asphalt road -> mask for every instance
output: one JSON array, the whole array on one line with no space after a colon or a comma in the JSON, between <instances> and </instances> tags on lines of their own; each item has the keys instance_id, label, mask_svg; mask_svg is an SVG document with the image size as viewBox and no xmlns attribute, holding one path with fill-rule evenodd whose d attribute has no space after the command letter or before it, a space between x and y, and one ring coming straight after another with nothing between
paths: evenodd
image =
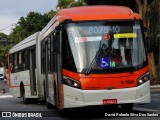
<instances>
[{"instance_id":1,"label":"asphalt road","mask_svg":"<svg viewBox=\"0 0 160 120\"><path fill-rule=\"evenodd\" d=\"M0 93L0 111L3 112L12 112L11 114L15 115L14 116L14 117L19 114L13 114L16 113L23 113L23 115L31 113L38 113L36 114L43 117L33 118L23 118L24 119L28 119L39 120L43 119L45 120L50 119L54 120L73 119L81 119L93 119L97 120L112 119L127 119L125 120L132 119L143 119L148 120L155 119L159 119L160 117L155 117L152 116L154 115L159 115L160 116L160 88L153 88L155 89L151 89L151 102L150 104L140 105L134 105L133 116L139 115L138 116L142 115L145 116L145 115L148 117L128 117L128 114L121 114L121 109L118 107L112 108L114 107L93 107L77 109L72 109L67 112L65 117L61 117L56 109L47 109L45 105L46 104L42 104L35 102L27 104L23 104L22 99L12 97L9 93L5 93L5 94ZM16 118L1 117L0 120L9 120L7 119L15 120L19 120L23 119L20 117ZM114 114L111 116L113 117L105 116L106 115L104 114L109 115L109 113L117 113L119 116L120 117L115 117ZM153 115L151 116L153 117L149 117L149 115ZM3 114L1 113L0 112L1 115L0 116Z\"/></svg>"}]
</instances>

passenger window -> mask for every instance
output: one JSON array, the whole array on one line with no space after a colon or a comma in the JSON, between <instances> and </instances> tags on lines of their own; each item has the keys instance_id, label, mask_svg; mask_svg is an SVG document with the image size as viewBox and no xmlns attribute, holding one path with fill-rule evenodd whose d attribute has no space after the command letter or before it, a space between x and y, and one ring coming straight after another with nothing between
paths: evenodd
<instances>
[{"instance_id":1,"label":"passenger window","mask_svg":"<svg viewBox=\"0 0 160 120\"><path fill-rule=\"evenodd\" d=\"M50 63L51 59L50 61L51 55L51 40L49 36L48 41L48 52L47 50L48 54L48 63L47 61L48 67L48 71L50 74L51 70L51 61Z\"/></svg>"}]
</instances>

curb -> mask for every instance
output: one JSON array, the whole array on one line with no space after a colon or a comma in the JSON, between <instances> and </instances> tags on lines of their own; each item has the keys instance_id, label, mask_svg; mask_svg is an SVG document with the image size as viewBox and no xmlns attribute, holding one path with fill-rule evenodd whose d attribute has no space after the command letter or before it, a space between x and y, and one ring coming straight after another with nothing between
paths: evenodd
<instances>
[{"instance_id":1,"label":"curb","mask_svg":"<svg viewBox=\"0 0 160 120\"><path fill-rule=\"evenodd\" d=\"M11 95L10 93L0 93L0 96Z\"/></svg>"},{"instance_id":2,"label":"curb","mask_svg":"<svg viewBox=\"0 0 160 120\"><path fill-rule=\"evenodd\" d=\"M154 85L150 86L151 89L155 89L160 88L160 85Z\"/></svg>"}]
</instances>

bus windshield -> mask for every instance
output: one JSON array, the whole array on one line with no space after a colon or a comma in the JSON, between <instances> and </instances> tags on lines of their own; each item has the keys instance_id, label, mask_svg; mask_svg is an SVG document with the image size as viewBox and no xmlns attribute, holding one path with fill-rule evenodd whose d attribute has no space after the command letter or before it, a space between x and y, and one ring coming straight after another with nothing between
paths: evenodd
<instances>
[{"instance_id":1,"label":"bus windshield","mask_svg":"<svg viewBox=\"0 0 160 120\"><path fill-rule=\"evenodd\" d=\"M147 63L146 58L145 50L143 41L143 37L140 22L138 21L117 21L113 22L105 21L99 21L95 22L84 22L68 23L67 26L67 32L70 46L72 55L74 62L75 67L77 71L75 72L85 73L91 66L90 71L91 73L95 73L122 72L130 70L136 70L142 68Z\"/></svg>"}]
</instances>

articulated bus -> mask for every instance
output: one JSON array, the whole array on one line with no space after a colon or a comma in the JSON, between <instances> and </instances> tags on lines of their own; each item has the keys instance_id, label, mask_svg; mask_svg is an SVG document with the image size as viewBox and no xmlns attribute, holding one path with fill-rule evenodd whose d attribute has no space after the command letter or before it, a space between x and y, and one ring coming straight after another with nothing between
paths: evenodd
<instances>
[{"instance_id":1,"label":"articulated bus","mask_svg":"<svg viewBox=\"0 0 160 120\"><path fill-rule=\"evenodd\" d=\"M57 106L61 112L67 108L73 108L91 106L120 105L123 110L133 110L133 103L140 104L150 103L150 88L149 71L146 47L144 37L144 33L141 16L137 13L133 13L128 7L118 6L86 6L82 7L68 8L59 11L43 30L37 35L37 41L32 46L34 50L28 46L24 46L28 51L28 58L27 60L31 66L27 70L21 72L28 72L18 80L18 76L19 72L15 70L17 62L13 60L13 54L15 59L17 59L16 55L20 55L20 47L15 46L10 50L9 59L9 65L13 67L10 71L10 87L16 90L14 93L23 96L19 93L21 86L20 81L31 80L22 84L24 84L25 97L31 97L35 95L38 98L46 99L48 109L52 105ZM36 63L32 63L32 51L36 50L36 56ZM35 75L35 84L32 77L25 77L25 75L29 75L29 72L31 76ZM19 58L19 64L21 63L20 56ZM22 55L26 54L21 53Z\"/></svg>"},{"instance_id":2,"label":"articulated bus","mask_svg":"<svg viewBox=\"0 0 160 120\"><path fill-rule=\"evenodd\" d=\"M8 61L9 61L8 70L8 80L10 91L13 95L15 97L22 97L24 103L27 103L28 98L38 98L38 89L41 87L37 87L38 83L37 79L38 79L37 73L38 69L37 70L38 66L36 61L38 61L36 56L38 51L37 46L39 44L35 43L38 42L38 37L39 33L38 32L30 36L13 47L9 52L9 56Z\"/></svg>"}]
</instances>

